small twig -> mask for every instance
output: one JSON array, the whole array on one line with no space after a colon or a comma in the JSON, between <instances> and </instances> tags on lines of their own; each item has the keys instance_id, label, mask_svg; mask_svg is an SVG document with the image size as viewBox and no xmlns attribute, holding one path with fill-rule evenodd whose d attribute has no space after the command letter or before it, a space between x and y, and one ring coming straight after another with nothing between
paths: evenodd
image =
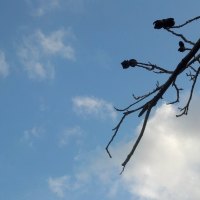
<instances>
[{"instance_id":1,"label":"small twig","mask_svg":"<svg viewBox=\"0 0 200 200\"><path fill-rule=\"evenodd\" d=\"M200 64L200 55L199 53L196 57L195 55L195 60L199 62Z\"/></svg>"},{"instance_id":2,"label":"small twig","mask_svg":"<svg viewBox=\"0 0 200 200\"><path fill-rule=\"evenodd\" d=\"M129 109L133 106L137 104L143 100L150 96L161 89L163 86L164 85L159 86L157 82L156 88L152 91L148 93L141 96L136 97L134 94L133 96L136 101L123 109L119 109L114 107L116 110L117 111L121 112L125 111Z\"/></svg>"},{"instance_id":3,"label":"small twig","mask_svg":"<svg viewBox=\"0 0 200 200\"><path fill-rule=\"evenodd\" d=\"M185 48L185 51L190 51L192 49L190 48Z\"/></svg>"},{"instance_id":4,"label":"small twig","mask_svg":"<svg viewBox=\"0 0 200 200\"><path fill-rule=\"evenodd\" d=\"M196 74L197 70L192 66L189 66L191 70L192 69Z\"/></svg>"},{"instance_id":5,"label":"small twig","mask_svg":"<svg viewBox=\"0 0 200 200\"><path fill-rule=\"evenodd\" d=\"M174 104L178 102L179 102L180 95L180 91L184 89L180 88L178 88L175 82L171 85L174 86L176 91L176 95L177 97L175 101L168 103L167 102L168 106L170 104Z\"/></svg>"},{"instance_id":6,"label":"small twig","mask_svg":"<svg viewBox=\"0 0 200 200\"><path fill-rule=\"evenodd\" d=\"M193 79L193 82L192 87L190 91L190 95L187 103L183 108L180 108L180 111L183 111L179 114L175 116L178 117L179 117L183 115L187 115L188 113L189 107L192 97L194 89L197 79L198 76L200 71L200 67L199 67Z\"/></svg>"},{"instance_id":7,"label":"small twig","mask_svg":"<svg viewBox=\"0 0 200 200\"><path fill-rule=\"evenodd\" d=\"M122 174L127 164L134 153L144 133L148 120L151 110L151 105L147 110L144 120L142 127L142 128L138 137L132 148L130 152L127 156L127 157L123 163L122 164L123 168L120 174Z\"/></svg>"},{"instance_id":8,"label":"small twig","mask_svg":"<svg viewBox=\"0 0 200 200\"><path fill-rule=\"evenodd\" d=\"M198 16L194 18L189 20L182 24L177 26L173 26L172 28L180 28L188 24L189 23L193 22L192 21L200 19L200 16Z\"/></svg>"},{"instance_id":9,"label":"small twig","mask_svg":"<svg viewBox=\"0 0 200 200\"><path fill-rule=\"evenodd\" d=\"M121 119L115 128L113 128L114 133L111 138L106 147L107 148L105 148L110 158L112 158L111 153L110 155L109 149L108 149L110 145L113 141L116 136L121 125L125 118L130 114L134 112L138 112L137 111L142 109L142 106L136 109L124 112L122 117L121 118Z\"/></svg>"},{"instance_id":10,"label":"small twig","mask_svg":"<svg viewBox=\"0 0 200 200\"><path fill-rule=\"evenodd\" d=\"M181 34L175 32L169 29L164 29L166 30L174 35L179 37L184 41L187 43L192 44L190 45L195 45L195 43L187 39Z\"/></svg>"},{"instance_id":11,"label":"small twig","mask_svg":"<svg viewBox=\"0 0 200 200\"><path fill-rule=\"evenodd\" d=\"M199 53L196 57L194 54L194 58L188 63L188 66L190 66L197 61L198 62L200 63L200 55Z\"/></svg>"},{"instance_id":12,"label":"small twig","mask_svg":"<svg viewBox=\"0 0 200 200\"><path fill-rule=\"evenodd\" d=\"M116 136L119 128L121 125L126 116L126 114L124 114L117 126L112 130L116 130L115 131L111 138L106 147L106 150L110 158L112 158L112 156L109 151L108 149L110 145Z\"/></svg>"},{"instance_id":13,"label":"small twig","mask_svg":"<svg viewBox=\"0 0 200 200\"><path fill-rule=\"evenodd\" d=\"M149 71L153 71L155 73L163 73L172 74L173 72L174 71L170 71L164 68L158 66L154 64L148 63L149 64L145 63L142 63L140 62L136 65L139 67L141 67L147 69ZM154 71L157 70L159 71Z\"/></svg>"}]
</instances>

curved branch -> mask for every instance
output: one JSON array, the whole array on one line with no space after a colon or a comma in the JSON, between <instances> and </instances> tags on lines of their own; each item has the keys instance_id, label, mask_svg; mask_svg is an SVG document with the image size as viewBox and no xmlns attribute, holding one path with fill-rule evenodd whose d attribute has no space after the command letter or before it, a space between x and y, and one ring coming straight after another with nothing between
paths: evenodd
<instances>
[{"instance_id":1,"label":"curved branch","mask_svg":"<svg viewBox=\"0 0 200 200\"><path fill-rule=\"evenodd\" d=\"M127 157L123 163L122 164L123 168L120 174L122 174L127 164L134 153L144 133L148 120L151 110L151 107L149 107L146 113L143 124L142 128L138 137L132 148L130 152L127 156Z\"/></svg>"},{"instance_id":2,"label":"curved branch","mask_svg":"<svg viewBox=\"0 0 200 200\"><path fill-rule=\"evenodd\" d=\"M182 24L177 26L173 26L172 28L180 28L188 24L189 23L194 22L192 21L200 19L200 16L198 16L196 17L191 19Z\"/></svg>"},{"instance_id":3,"label":"curved branch","mask_svg":"<svg viewBox=\"0 0 200 200\"><path fill-rule=\"evenodd\" d=\"M138 62L137 66L140 67L147 69L149 71L153 71L155 73L161 73L172 74L173 72L174 71L170 71L164 68L158 66L154 64L148 63L149 64ZM159 71L154 71L157 70Z\"/></svg>"},{"instance_id":4,"label":"curved branch","mask_svg":"<svg viewBox=\"0 0 200 200\"><path fill-rule=\"evenodd\" d=\"M133 95L134 99L138 100L137 101L131 104L123 109L121 109L115 108L117 112L118 111L122 112L127 110L128 110L128 109L142 101L156 92L160 90L163 86L164 85L158 86L158 84L157 84L155 89L152 91L148 93L141 96L135 97L137 96Z\"/></svg>"},{"instance_id":5,"label":"curved branch","mask_svg":"<svg viewBox=\"0 0 200 200\"><path fill-rule=\"evenodd\" d=\"M174 104L179 102L180 95L180 91L184 89L180 88L178 88L178 87L175 82L174 82L172 86L174 86L176 91L176 100L169 103L168 102L168 106L170 104Z\"/></svg>"},{"instance_id":6,"label":"curved branch","mask_svg":"<svg viewBox=\"0 0 200 200\"><path fill-rule=\"evenodd\" d=\"M187 103L186 106L184 106L183 108L179 108L181 109L179 110L183 112L175 116L179 117L183 115L187 115L188 113L189 107L192 97L195 85L200 71L200 66L196 72L195 76L193 77L193 81L192 88L191 89L189 98Z\"/></svg>"},{"instance_id":7,"label":"curved branch","mask_svg":"<svg viewBox=\"0 0 200 200\"><path fill-rule=\"evenodd\" d=\"M164 29L176 36L181 38L181 39L187 43L191 44L192 45L193 45L196 44L191 41L187 39L181 34L175 32L169 29Z\"/></svg>"},{"instance_id":8,"label":"curved branch","mask_svg":"<svg viewBox=\"0 0 200 200\"><path fill-rule=\"evenodd\" d=\"M116 136L121 125L125 118L130 114L134 112L138 112L137 111L142 109L142 106L136 109L124 112L122 117L121 119L115 128L113 128L114 133L111 138L106 147L107 148L105 148L110 158L112 158L111 153L110 153L108 148L109 148L110 145L113 141Z\"/></svg>"}]
</instances>

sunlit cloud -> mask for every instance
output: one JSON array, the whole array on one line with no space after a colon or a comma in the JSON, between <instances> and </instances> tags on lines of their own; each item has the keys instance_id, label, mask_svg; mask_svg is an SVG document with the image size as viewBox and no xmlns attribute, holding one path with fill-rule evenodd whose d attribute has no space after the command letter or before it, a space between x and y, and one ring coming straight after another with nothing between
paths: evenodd
<instances>
[{"instance_id":1,"label":"sunlit cloud","mask_svg":"<svg viewBox=\"0 0 200 200\"><path fill-rule=\"evenodd\" d=\"M200 193L199 189L200 181L200 176L199 172L200 168L200 159L199 155L200 149L200 142L199 125L200 119L199 112L200 112L199 103L200 97L194 97L191 106L190 111L188 116L184 116L180 118L176 118L177 111L177 107L170 105L161 105L151 117L147 126L147 129L139 146L132 158L125 169L124 173L120 177L119 174L122 169L120 165L124 160L133 145L133 141L123 142L112 146L112 152L113 158L110 160L104 151L94 151L89 156L87 164L83 164L82 168L79 168L79 172L85 173L87 185L94 184L94 180L99 182L107 188L106 193L109 196L114 197L119 195L123 192L129 194L132 199L136 198L143 200L157 200L161 199L166 200L170 199L183 200L191 199L196 200L200 199ZM79 185L84 188L84 184L81 184L81 180L76 180Z\"/></svg>"},{"instance_id":2,"label":"sunlit cloud","mask_svg":"<svg viewBox=\"0 0 200 200\"><path fill-rule=\"evenodd\" d=\"M117 114L112 104L102 99L99 99L95 97L81 96L77 96L72 99L74 109L77 113L82 115L85 116L94 116L98 117L103 118L103 119L108 117L114 120L117 116Z\"/></svg>"},{"instance_id":3,"label":"sunlit cloud","mask_svg":"<svg viewBox=\"0 0 200 200\"><path fill-rule=\"evenodd\" d=\"M145 134L139 146L127 167L122 177L123 184L129 193L141 199L146 200L152 199L155 200L161 199L165 200L169 199L184 200L192 199L196 200L200 198L200 193L198 188L200 183L200 174L199 176L200 162L199 153L200 149L200 145L199 125L200 117L198 113L200 112L199 106L199 97L194 97L192 107L191 105L190 113L187 117L177 118L175 116L178 110L175 106L169 105L163 105L159 107L149 121ZM117 155L127 155L133 145L133 141L116 147ZM121 153L118 152L121 148Z\"/></svg>"},{"instance_id":4,"label":"sunlit cloud","mask_svg":"<svg viewBox=\"0 0 200 200\"><path fill-rule=\"evenodd\" d=\"M9 74L10 67L6 59L5 53L4 52L0 50L0 76L5 77L7 77Z\"/></svg>"},{"instance_id":5,"label":"sunlit cloud","mask_svg":"<svg viewBox=\"0 0 200 200\"><path fill-rule=\"evenodd\" d=\"M177 118L175 116L177 112L176 107L163 105L159 108L157 110L150 120L144 137L130 165L126 170L123 176L124 183L126 184L129 192L145 199L161 199L165 200L170 199L183 200L192 199L196 200L200 198L200 193L198 188L200 183L200 177L199 173L200 165L200 159L198 155L200 150L200 139L198 123L200 121L198 105L199 98L195 99L189 114L187 117Z\"/></svg>"},{"instance_id":6,"label":"sunlit cloud","mask_svg":"<svg viewBox=\"0 0 200 200\"><path fill-rule=\"evenodd\" d=\"M49 34L45 34L40 30L36 31L34 34L29 36L25 38L22 44L19 48L18 53L20 59L23 64L24 68L27 72L30 78L45 79L47 78L50 79L54 78L55 74L55 69L52 62L53 58L57 56L62 57L68 60L75 60L75 52L72 46L68 44L67 44L70 39L74 37L74 35L71 30L71 29L66 30L64 29L60 29Z\"/></svg>"}]
</instances>

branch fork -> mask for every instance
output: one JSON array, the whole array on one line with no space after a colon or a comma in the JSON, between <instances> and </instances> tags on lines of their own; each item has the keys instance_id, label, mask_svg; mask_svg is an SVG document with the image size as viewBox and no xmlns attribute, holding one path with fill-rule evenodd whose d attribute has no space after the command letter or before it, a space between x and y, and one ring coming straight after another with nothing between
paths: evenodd
<instances>
[{"instance_id":1,"label":"branch fork","mask_svg":"<svg viewBox=\"0 0 200 200\"><path fill-rule=\"evenodd\" d=\"M200 39L195 43L189 40L183 35L171 30L172 29L182 28L184 26L196 20L200 19L200 16L194 18L187 21L181 25L175 26L175 22L170 18L154 21L154 28L158 29L162 28L167 31L171 33L175 36L180 38L186 43L192 45L192 48L185 48L183 41L179 42L179 51L184 53L185 49L189 51L183 58L179 63L176 68L172 71L166 69L162 67L156 65L149 62L147 63L139 62L135 59L125 60L121 63L123 69L134 68L138 67L154 73L161 74L167 74L168 76L167 80L162 84L160 86L159 82L156 83L156 87L151 91L143 95L139 96L133 95L134 102L122 109L115 108L118 112L122 112L122 116L116 127L113 130L114 132L106 147L106 150L110 158L113 158L109 150L109 147L114 140L121 126L124 121L129 115L139 111L138 117L142 117L144 114L144 118L141 130L132 148L128 154L126 158L122 164L122 173L133 155L137 147L141 140L146 128L148 121L149 117L154 106L156 106L158 102L162 100L164 96L171 86L175 88L176 95L176 99L167 104L174 104L180 102L180 92L184 88L179 88L176 81L183 72L189 68L193 70L194 74L190 73L185 75L189 76L192 82L192 86L190 92L189 98L186 104L183 108L179 108L180 114L175 115L178 117L188 114L189 107L200 70L200 65L198 68L192 65L197 62L200 63L200 53L197 54L200 48ZM143 105L138 106L139 103Z\"/></svg>"}]
</instances>

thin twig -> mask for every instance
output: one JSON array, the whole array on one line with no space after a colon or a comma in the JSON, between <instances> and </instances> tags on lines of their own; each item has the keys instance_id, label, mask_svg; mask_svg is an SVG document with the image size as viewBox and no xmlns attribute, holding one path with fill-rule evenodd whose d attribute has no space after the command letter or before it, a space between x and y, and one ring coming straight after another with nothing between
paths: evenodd
<instances>
[{"instance_id":1,"label":"thin twig","mask_svg":"<svg viewBox=\"0 0 200 200\"><path fill-rule=\"evenodd\" d=\"M113 141L116 136L121 125L125 118L130 114L134 112L138 112L137 111L142 109L142 106L136 109L124 112L122 117L121 118L119 122L115 128L113 128L114 133L111 138L106 147L107 148L105 148L110 158L112 158L112 156L110 152L109 151L109 147L110 145Z\"/></svg>"},{"instance_id":2,"label":"thin twig","mask_svg":"<svg viewBox=\"0 0 200 200\"><path fill-rule=\"evenodd\" d=\"M174 86L176 91L176 95L177 97L175 101L168 103L168 106L170 104L174 104L178 102L179 102L180 94L180 90L184 90L182 88L178 88L178 87L175 82L171 85Z\"/></svg>"},{"instance_id":3,"label":"thin twig","mask_svg":"<svg viewBox=\"0 0 200 200\"><path fill-rule=\"evenodd\" d=\"M175 32L169 29L164 29L166 30L174 35L179 37L184 41L187 43L191 44L192 45L196 44L195 43L187 39L185 38L187 37L185 37L181 34Z\"/></svg>"},{"instance_id":4,"label":"thin twig","mask_svg":"<svg viewBox=\"0 0 200 200\"><path fill-rule=\"evenodd\" d=\"M194 89L197 79L198 76L200 71L200 67L199 67L193 79L193 82L192 87L190 91L190 95L187 103L186 106L185 106L182 108L180 108L180 111L183 111L179 114L175 116L179 117L183 115L187 115L188 113L189 107L192 97Z\"/></svg>"},{"instance_id":5,"label":"thin twig","mask_svg":"<svg viewBox=\"0 0 200 200\"><path fill-rule=\"evenodd\" d=\"M170 71L164 68L158 66L154 64L148 63L149 64L145 63L138 62L137 66L140 67L147 69L149 71L153 71L155 73L163 73L172 74L173 72L174 71ZM157 70L159 71L154 71Z\"/></svg>"},{"instance_id":6,"label":"thin twig","mask_svg":"<svg viewBox=\"0 0 200 200\"><path fill-rule=\"evenodd\" d=\"M194 18L189 20L182 24L177 26L173 26L172 28L180 28L188 24L189 23L193 22L192 21L200 19L200 16L198 16Z\"/></svg>"},{"instance_id":7,"label":"thin twig","mask_svg":"<svg viewBox=\"0 0 200 200\"><path fill-rule=\"evenodd\" d=\"M146 98L150 96L161 89L163 86L164 85L158 86L157 84L157 86L153 91L148 93L141 96L135 97L137 96L133 95L134 99L138 100L137 101L131 104L123 109L114 108L117 110L115 111L120 111L121 112L125 111L129 109L133 106L137 104Z\"/></svg>"},{"instance_id":8,"label":"thin twig","mask_svg":"<svg viewBox=\"0 0 200 200\"><path fill-rule=\"evenodd\" d=\"M123 163L122 164L123 168L120 174L122 174L127 164L134 153L144 133L148 120L151 110L151 108L150 106L147 110L144 120L142 127L142 128L138 137L132 148L130 152L127 156L127 157Z\"/></svg>"}]
</instances>

